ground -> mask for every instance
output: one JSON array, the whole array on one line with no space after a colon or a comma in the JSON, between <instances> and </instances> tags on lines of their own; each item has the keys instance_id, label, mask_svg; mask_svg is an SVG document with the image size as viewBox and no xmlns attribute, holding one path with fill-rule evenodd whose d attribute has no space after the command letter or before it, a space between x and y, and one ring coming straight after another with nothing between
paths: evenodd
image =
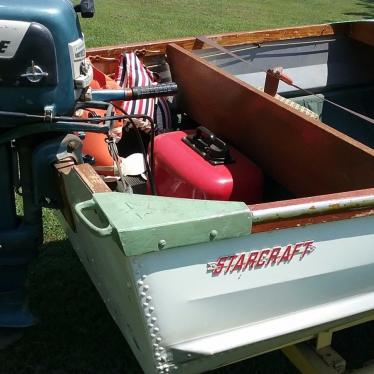
<instances>
[{"instance_id":1,"label":"ground","mask_svg":"<svg viewBox=\"0 0 374 374\"><path fill-rule=\"evenodd\" d=\"M373 0L340 0L336 1L314 0L251 0L135 0L97 0L97 14L93 20L84 20L83 25L88 46L100 46L120 44L126 42L164 39L183 36L191 36L227 32L243 31L300 25L369 18L373 18L374 4Z\"/></svg>"},{"instance_id":2,"label":"ground","mask_svg":"<svg viewBox=\"0 0 374 374\"><path fill-rule=\"evenodd\" d=\"M27 330L23 339L12 347L0 352L0 373L140 373L141 371L126 342L115 325L51 212L44 211L45 243L40 249L39 257L31 264L29 278L30 307L39 318L39 324ZM340 0L336 1L314 0L305 1L299 0L178 0L96 0L97 15L93 18L82 22L88 46L102 46L137 41L164 39L174 37L217 33L222 32L250 30L374 17L374 2L370 0ZM369 357L374 357L374 348L368 343L374 340L374 324L368 324L339 334L333 343L342 354L350 359L352 365L356 366ZM280 352L273 352L232 366L214 371L215 374L224 373L297 373Z\"/></svg>"}]
</instances>

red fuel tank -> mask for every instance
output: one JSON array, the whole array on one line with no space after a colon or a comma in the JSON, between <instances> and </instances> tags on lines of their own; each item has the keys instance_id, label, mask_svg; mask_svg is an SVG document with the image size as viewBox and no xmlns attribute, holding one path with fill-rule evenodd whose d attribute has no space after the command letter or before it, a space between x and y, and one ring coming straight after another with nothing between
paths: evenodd
<instances>
[{"instance_id":1,"label":"red fuel tank","mask_svg":"<svg viewBox=\"0 0 374 374\"><path fill-rule=\"evenodd\" d=\"M154 151L154 176L158 195L162 196L199 199L243 201L248 204L261 202L263 187L263 174L260 168L233 147L228 146L208 130L201 127L194 131L177 131L159 135L155 138Z\"/></svg>"}]
</instances>

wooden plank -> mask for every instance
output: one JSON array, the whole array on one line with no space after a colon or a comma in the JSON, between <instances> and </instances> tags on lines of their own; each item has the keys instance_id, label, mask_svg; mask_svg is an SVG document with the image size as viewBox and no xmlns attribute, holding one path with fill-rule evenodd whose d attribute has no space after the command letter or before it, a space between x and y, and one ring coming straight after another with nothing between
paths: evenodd
<instances>
[{"instance_id":1,"label":"wooden plank","mask_svg":"<svg viewBox=\"0 0 374 374\"><path fill-rule=\"evenodd\" d=\"M323 348L330 346L332 342L332 335L333 335L332 331L323 331L319 333L318 334L316 340L315 348L317 351Z\"/></svg>"},{"instance_id":2,"label":"wooden plank","mask_svg":"<svg viewBox=\"0 0 374 374\"><path fill-rule=\"evenodd\" d=\"M59 174L67 175L71 173L71 172L75 172L79 177L86 185L90 191L92 193L111 192L110 188L96 172L91 165L86 163L77 165L75 165L73 160L67 159L54 165Z\"/></svg>"},{"instance_id":3,"label":"wooden plank","mask_svg":"<svg viewBox=\"0 0 374 374\"><path fill-rule=\"evenodd\" d=\"M210 35L209 38L216 41L221 44L226 46L233 45L238 45L250 43L261 43L280 40L285 40L298 38L324 36L332 35L338 33L343 33L347 31L349 27L347 23L341 23L339 24L329 24L313 25L274 29L244 32L225 33ZM105 57L118 58L122 53L131 51L142 50L146 50L146 55L155 58L165 54L167 46L171 43L176 44L186 49L191 50L195 48L209 48L209 46L203 46L197 41L195 37L182 38L166 40L126 44L114 46L110 46L91 48L87 50L87 56L100 56Z\"/></svg>"},{"instance_id":4,"label":"wooden plank","mask_svg":"<svg viewBox=\"0 0 374 374\"><path fill-rule=\"evenodd\" d=\"M168 46L167 53L174 80L178 83L180 92L179 96L183 109L187 113L198 123L207 127L218 135L226 139L258 164L265 172L298 197L309 196L369 188L374 186L374 150L320 122L312 119L204 61L175 44Z\"/></svg>"},{"instance_id":5,"label":"wooden plank","mask_svg":"<svg viewBox=\"0 0 374 374\"><path fill-rule=\"evenodd\" d=\"M366 22L362 21L364 22L356 22L351 24L350 27L349 36L354 39L363 43L367 44L371 46L374 46L374 22Z\"/></svg>"},{"instance_id":6,"label":"wooden plank","mask_svg":"<svg viewBox=\"0 0 374 374\"><path fill-rule=\"evenodd\" d=\"M86 164L80 164L82 165L78 165L74 166L74 169L78 175L87 186L92 193L111 192L110 188L107 185L91 166L92 165Z\"/></svg>"},{"instance_id":7,"label":"wooden plank","mask_svg":"<svg viewBox=\"0 0 374 374\"><path fill-rule=\"evenodd\" d=\"M317 352L309 345L305 343L301 343L299 344L285 347L281 350L287 357L302 374L341 374L345 371L346 365L346 361L335 351L329 346L324 348Z\"/></svg>"},{"instance_id":8,"label":"wooden plank","mask_svg":"<svg viewBox=\"0 0 374 374\"><path fill-rule=\"evenodd\" d=\"M303 374L338 374L339 372L325 364L321 358L305 343L300 343L300 344L289 346L282 348L283 353L299 371Z\"/></svg>"}]
</instances>

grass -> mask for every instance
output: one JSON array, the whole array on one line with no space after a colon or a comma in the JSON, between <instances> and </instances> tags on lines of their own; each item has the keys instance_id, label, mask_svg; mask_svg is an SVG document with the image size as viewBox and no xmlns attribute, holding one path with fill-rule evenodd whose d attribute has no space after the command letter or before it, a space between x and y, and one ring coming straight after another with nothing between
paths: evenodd
<instances>
[{"instance_id":1,"label":"grass","mask_svg":"<svg viewBox=\"0 0 374 374\"><path fill-rule=\"evenodd\" d=\"M126 343L108 313L53 215L50 211L44 211L45 244L40 248L39 257L31 264L29 278L30 307L40 319L39 324L27 330L23 339L12 347L0 352L0 373L137 373L142 372ZM96 5L97 14L93 20L82 21L88 47L101 46L137 41L163 39L183 36L258 29L374 17L374 6L371 0L341 0L333 2L322 0L265 0L261 1L235 0L167 0L97 0ZM214 372L219 373L292 373L296 372L280 352L273 352ZM373 323L340 334L334 342L344 355L357 365L369 355L374 356L373 347L362 348L361 338L368 342L374 338Z\"/></svg>"},{"instance_id":2,"label":"grass","mask_svg":"<svg viewBox=\"0 0 374 374\"><path fill-rule=\"evenodd\" d=\"M152 40L235 31L240 31L309 24L367 18L373 18L374 10L373 0L340 0L332 2L323 0L283 0L279 1L271 0L168 0L98 0L96 6L97 14L93 20L84 20L83 24L88 47L119 44L129 42Z\"/></svg>"}]
</instances>

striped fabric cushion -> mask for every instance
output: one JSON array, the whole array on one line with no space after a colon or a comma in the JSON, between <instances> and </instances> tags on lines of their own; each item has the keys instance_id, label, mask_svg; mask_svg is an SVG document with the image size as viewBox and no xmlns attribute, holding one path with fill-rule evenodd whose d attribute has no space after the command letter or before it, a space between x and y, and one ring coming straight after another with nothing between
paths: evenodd
<instances>
[{"instance_id":1,"label":"striped fabric cushion","mask_svg":"<svg viewBox=\"0 0 374 374\"><path fill-rule=\"evenodd\" d=\"M120 62L117 82L121 87L128 88L136 86L146 86L154 84L154 77L145 68L135 53L125 53L122 57ZM123 109L129 114L144 114L153 117L154 111L155 99L142 99L140 100L133 100L124 102Z\"/></svg>"},{"instance_id":2,"label":"striped fabric cushion","mask_svg":"<svg viewBox=\"0 0 374 374\"><path fill-rule=\"evenodd\" d=\"M121 58L116 76L116 81L119 86L125 88L130 88L136 86L143 86L156 85L158 80L157 76L144 66L134 52L123 54ZM144 99L127 101L123 102L123 109L129 114L134 114L136 115L143 114L154 118L156 125L156 132L161 132L171 127L171 120L170 111L166 98L161 98L157 99L153 98ZM146 132L150 132L150 124L148 120L133 120L139 128Z\"/></svg>"},{"instance_id":3,"label":"striped fabric cushion","mask_svg":"<svg viewBox=\"0 0 374 374\"><path fill-rule=\"evenodd\" d=\"M171 129L172 121L171 116L170 109L167 98L163 97L157 99L157 102L155 112L155 116L154 120L157 125L157 132L160 133L164 132Z\"/></svg>"}]
</instances>

